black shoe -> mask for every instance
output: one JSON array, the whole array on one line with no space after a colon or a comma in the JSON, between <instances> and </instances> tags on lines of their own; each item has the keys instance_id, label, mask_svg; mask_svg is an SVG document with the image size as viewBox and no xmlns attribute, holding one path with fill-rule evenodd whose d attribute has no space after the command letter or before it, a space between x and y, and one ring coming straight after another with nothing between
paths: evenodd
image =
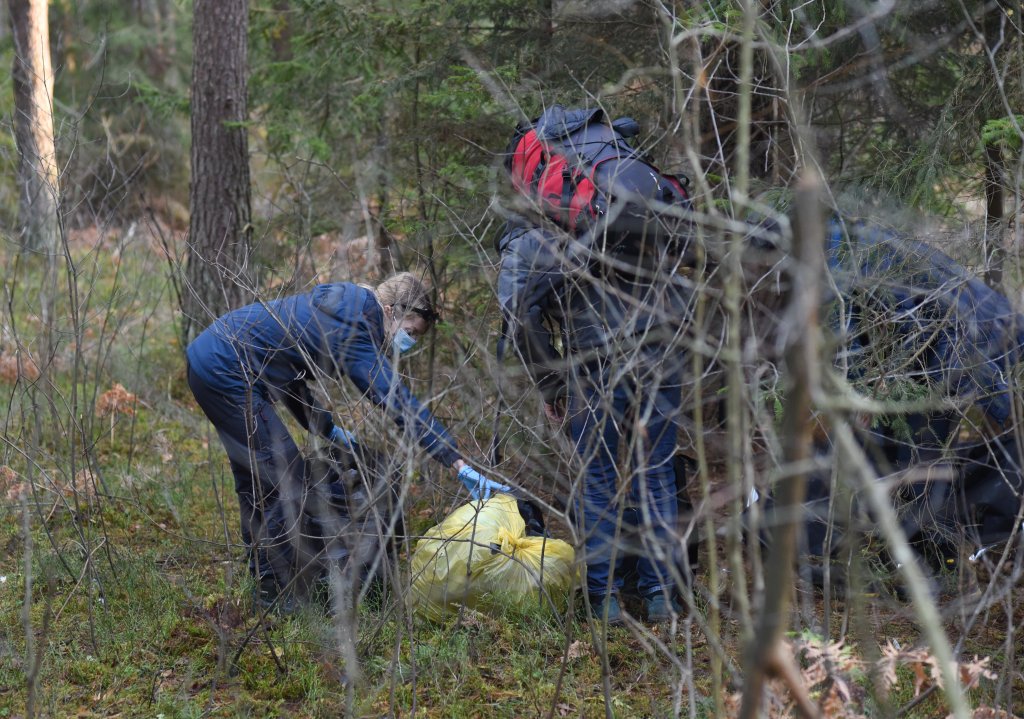
<instances>
[{"instance_id":1,"label":"black shoe","mask_svg":"<svg viewBox=\"0 0 1024 719\"><path fill-rule=\"evenodd\" d=\"M599 622L606 622L608 626L621 626L624 622L623 610L622 610L617 595L613 593L605 593L595 595L591 593L590 598L591 616Z\"/></svg>"},{"instance_id":2,"label":"black shoe","mask_svg":"<svg viewBox=\"0 0 1024 719\"><path fill-rule=\"evenodd\" d=\"M298 603L293 592L289 591L281 591L276 580L271 576L260 578L253 590L253 601L254 609L259 612L272 612L282 616L290 616L298 610Z\"/></svg>"},{"instance_id":3,"label":"black shoe","mask_svg":"<svg viewBox=\"0 0 1024 719\"><path fill-rule=\"evenodd\" d=\"M676 598L675 593L660 590L646 596L644 599L647 621L653 623L670 622L673 617L685 615L685 609Z\"/></svg>"}]
</instances>

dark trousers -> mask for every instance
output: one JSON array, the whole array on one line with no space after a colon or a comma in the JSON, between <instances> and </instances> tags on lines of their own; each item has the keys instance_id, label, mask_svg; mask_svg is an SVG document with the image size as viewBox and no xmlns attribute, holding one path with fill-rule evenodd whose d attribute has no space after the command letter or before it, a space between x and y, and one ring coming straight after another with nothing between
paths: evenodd
<instances>
[{"instance_id":1,"label":"dark trousers","mask_svg":"<svg viewBox=\"0 0 1024 719\"><path fill-rule=\"evenodd\" d=\"M225 390L188 368L188 382L197 402L214 426L228 454L240 508L242 538L248 550L250 572L257 580L273 576L281 588L289 583L295 572L295 547L299 544L303 496L309 477L309 467L268 397L252 388Z\"/></svg>"},{"instance_id":2,"label":"dark trousers","mask_svg":"<svg viewBox=\"0 0 1024 719\"><path fill-rule=\"evenodd\" d=\"M679 542L676 532L678 512L674 458L681 401L680 381L676 373L665 374L666 361L649 364L652 369L618 373L614 367L591 365L587 376L579 379L570 399L570 426L576 449L584 464L583 490L577 501L576 515L583 531L588 591L594 595L622 588L623 578L613 565L613 554L623 555L622 520L624 503L635 505L639 523L638 591L643 595L672 590L677 582L671 571ZM629 453L628 462L620 462L620 447ZM625 473L620 473L620 465L629 466Z\"/></svg>"}]
</instances>

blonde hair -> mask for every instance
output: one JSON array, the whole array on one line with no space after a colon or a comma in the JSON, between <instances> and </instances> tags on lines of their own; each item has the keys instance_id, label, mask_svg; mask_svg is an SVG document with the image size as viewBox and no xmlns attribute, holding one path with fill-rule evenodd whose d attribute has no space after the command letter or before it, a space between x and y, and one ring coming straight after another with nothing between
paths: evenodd
<instances>
[{"instance_id":1,"label":"blonde hair","mask_svg":"<svg viewBox=\"0 0 1024 719\"><path fill-rule=\"evenodd\" d=\"M387 278L377 285L374 291L378 299L382 305L400 308L406 311L418 311L433 315L435 311L431 301L429 284L411 272L401 272Z\"/></svg>"}]
</instances>

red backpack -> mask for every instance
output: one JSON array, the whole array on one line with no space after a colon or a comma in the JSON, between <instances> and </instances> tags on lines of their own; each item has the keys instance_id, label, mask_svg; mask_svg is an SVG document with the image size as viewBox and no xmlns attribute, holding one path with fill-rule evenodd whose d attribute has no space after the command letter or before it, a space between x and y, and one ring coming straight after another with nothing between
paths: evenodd
<instances>
[{"instance_id":1,"label":"red backpack","mask_svg":"<svg viewBox=\"0 0 1024 719\"><path fill-rule=\"evenodd\" d=\"M686 231L691 205L686 188L689 180L663 173L628 143L628 139L639 134L639 125L632 118L620 118L610 123L601 109L566 109L556 104L534 120L518 125L505 155L505 165L515 189L529 200L532 209L546 216L573 234L605 232L619 240L652 237L680 238Z\"/></svg>"}]
</instances>

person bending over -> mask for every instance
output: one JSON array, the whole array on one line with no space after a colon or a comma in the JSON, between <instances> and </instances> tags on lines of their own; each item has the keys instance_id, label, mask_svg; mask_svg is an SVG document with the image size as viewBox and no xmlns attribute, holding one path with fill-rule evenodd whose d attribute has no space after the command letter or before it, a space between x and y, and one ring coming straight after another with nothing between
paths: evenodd
<instances>
[{"instance_id":1,"label":"person bending over","mask_svg":"<svg viewBox=\"0 0 1024 719\"><path fill-rule=\"evenodd\" d=\"M254 598L257 608L292 611L295 597L289 589L295 573L295 548L303 491L310 479L310 468L276 410L279 404L285 406L304 429L349 450L356 438L315 403L308 384L319 379L348 377L360 391L385 410L400 427L408 427L431 457L454 470L475 499L486 499L493 492L509 489L484 477L463 460L452 437L400 381L392 366L398 356L410 350L438 319L427 286L414 275L406 272L389 277L374 289L351 283L321 284L309 292L266 302L259 302L228 312L205 329L187 348L187 379L197 402L212 423L229 457L241 514L241 534L248 552L249 570L256 581Z\"/></svg>"}]
</instances>

